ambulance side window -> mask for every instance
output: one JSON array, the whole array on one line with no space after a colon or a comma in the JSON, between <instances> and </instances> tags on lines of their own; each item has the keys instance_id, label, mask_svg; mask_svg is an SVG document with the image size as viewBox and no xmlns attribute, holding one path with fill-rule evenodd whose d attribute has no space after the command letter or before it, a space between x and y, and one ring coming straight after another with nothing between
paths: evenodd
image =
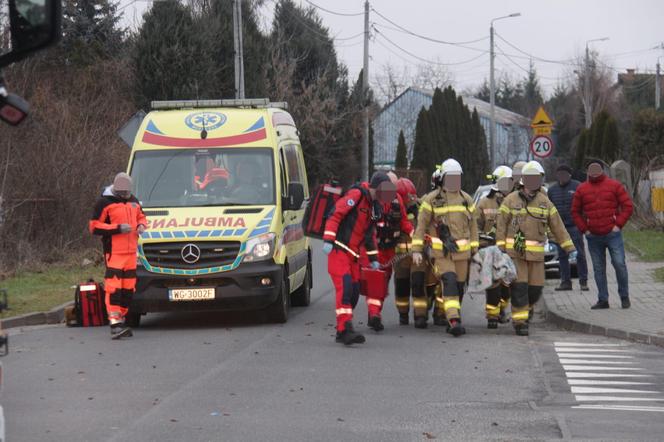
<instances>
[{"instance_id":1,"label":"ambulance side window","mask_svg":"<svg viewBox=\"0 0 664 442\"><path fill-rule=\"evenodd\" d=\"M284 156L284 152L281 148L280 153L279 168L281 188L281 193L282 197L286 197L287 195L287 185L286 170Z\"/></svg>"}]
</instances>

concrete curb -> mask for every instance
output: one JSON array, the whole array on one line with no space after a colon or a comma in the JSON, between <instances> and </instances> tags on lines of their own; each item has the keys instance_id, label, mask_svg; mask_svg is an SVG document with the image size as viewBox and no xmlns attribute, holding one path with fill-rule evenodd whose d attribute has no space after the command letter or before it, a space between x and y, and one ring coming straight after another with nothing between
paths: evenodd
<instances>
[{"instance_id":1,"label":"concrete curb","mask_svg":"<svg viewBox=\"0 0 664 442\"><path fill-rule=\"evenodd\" d=\"M562 329L582 333L605 336L608 337L628 340L636 342L660 346L664 347L664 336L655 335L629 331L615 328L594 325L589 322L581 321L565 317L549 307L545 295L544 297L545 317L547 321L556 325Z\"/></svg>"},{"instance_id":2,"label":"concrete curb","mask_svg":"<svg viewBox=\"0 0 664 442\"><path fill-rule=\"evenodd\" d=\"M35 312L7 318L0 320L0 326L5 329L28 326L48 324L56 324L64 322L64 312L65 308L74 304L74 301L69 301L46 312Z\"/></svg>"}]
</instances>

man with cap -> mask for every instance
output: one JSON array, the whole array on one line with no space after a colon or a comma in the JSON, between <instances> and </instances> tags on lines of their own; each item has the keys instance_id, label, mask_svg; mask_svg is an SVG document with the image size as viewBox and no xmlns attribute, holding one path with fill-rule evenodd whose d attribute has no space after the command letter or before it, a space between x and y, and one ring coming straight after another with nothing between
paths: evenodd
<instances>
[{"instance_id":1,"label":"man with cap","mask_svg":"<svg viewBox=\"0 0 664 442\"><path fill-rule=\"evenodd\" d=\"M448 323L447 331L456 337L466 334L461 322L461 305L468 273L471 255L479 249L479 239L476 218L476 210L471 197L461 190L462 167L457 160L449 159L438 166L434 181L435 189L423 197L418 217L416 230L412 241L413 265L422 265L426 235L431 238L431 242L433 269L436 276L443 284L443 298L435 301L441 304ZM416 327L420 321L426 323L426 318L419 315L415 317ZM413 289L413 297L417 296Z\"/></svg>"},{"instance_id":2,"label":"man with cap","mask_svg":"<svg viewBox=\"0 0 664 442\"><path fill-rule=\"evenodd\" d=\"M573 169L567 165L560 165L557 169L556 174L557 182L548 189L548 197L556 207L565 226L575 246L577 253L577 267L580 287L582 291L589 291L587 283L588 277L588 271L585 250L585 246L582 234L575 225L571 212L572 203L574 195L580 183L572 178ZM560 245L556 244L558 251L559 265L561 281L560 285L554 290L558 291L567 291L572 290L571 274L568 254Z\"/></svg>"},{"instance_id":3,"label":"man with cap","mask_svg":"<svg viewBox=\"0 0 664 442\"><path fill-rule=\"evenodd\" d=\"M578 187L572 202L572 214L574 221L580 232L584 233L588 242L589 251L593 264L594 276L598 289L598 301L591 309L609 309L608 294L608 287L606 273L606 250L608 249L616 275L619 295L621 299L621 306L625 309L630 307L628 284L628 273L625 258L622 229L632 215L633 209L633 204L623 185L618 181L605 176L602 161L590 161L587 170L588 179Z\"/></svg>"},{"instance_id":4,"label":"man with cap","mask_svg":"<svg viewBox=\"0 0 664 442\"><path fill-rule=\"evenodd\" d=\"M360 282L360 256L364 247L372 268L376 269L380 268L375 240L375 223L382 217L382 206L395 198L396 188L384 172L376 172L368 183L364 182L352 187L337 202L325 225L323 251L328 257L328 270L336 291L336 314L337 330L336 341L348 345L365 342L365 337L354 329L352 322L353 310L359 300Z\"/></svg>"},{"instance_id":5,"label":"man with cap","mask_svg":"<svg viewBox=\"0 0 664 442\"><path fill-rule=\"evenodd\" d=\"M132 331L124 321L136 286L136 261L138 242L138 238L146 229L147 221L138 200L132 195L132 179L127 173L118 173L115 178L113 184L105 189L95 205L94 212L89 224L89 229L92 234L101 236L106 265L105 282L105 299L111 330L111 338L116 339L132 336Z\"/></svg>"},{"instance_id":6,"label":"man with cap","mask_svg":"<svg viewBox=\"0 0 664 442\"><path fill-rule=\"evenodd\" d=\"M544 168L536 161L530 161L522 168L522 189L513 192L505 198L500 208L500 215L497 223L496 244L511 257L517 270L517 279L511 286L512 320L517 335L529 336L528 324L532 308L541 297L545 280L544 247L549 229L557 241L568 253L574 250L574 245L567 232L556 208L542 189L544 174Z\"/></svg>"}]
</instances>

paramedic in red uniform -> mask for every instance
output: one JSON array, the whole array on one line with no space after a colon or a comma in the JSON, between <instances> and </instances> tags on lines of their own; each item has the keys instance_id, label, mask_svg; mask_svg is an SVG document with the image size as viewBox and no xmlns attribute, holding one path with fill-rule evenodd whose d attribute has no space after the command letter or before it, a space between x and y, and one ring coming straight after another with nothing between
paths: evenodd
<instances>
[{"instance_id":1,"label":"paramedic in red uniform","mask_svg":"<svg viewBox=\"0 0 664 442\"><path fill-rule=\"evenodd\" d=\"M328 257L328 271L335 287L336 295L336 314L337 330L336 341L348 345L365 342L364 336L354 330L352 322L353 310L358 301L360 286L360 254L364 246L372 268L380 268L374 235L375 221L381 218L382 205L378 197L389 197L388 201L392 201L393 195L389 192L385 195L379 190L380 186L391 182L386 173L378 172L372 176L370 183L365 182L353 187L337 202L325 225L323 251Z\"/></svg>"},{"instance_id":2,"label":"paramedic in red uniform","mask_svg":"<svg viewBox=\"0 0 664 442\"><path fill-rule=\"evenodd\" d=\"M376 223L376 233L378 252L378 261L382 269L388 273L388 282L392 275L393 263L396 253L396 247L402 235L402 233L410 237L414 233L414 228L412 224L409 220L405 205L401 195L395 193L394 198L387 203L383 203L382 208L382 216ZM377 332L384 330L381 315L384 299L378 299L366 296L368 315L368 326L372 329ZM398 178L393 172L388 172L387 175L393 184L395 191ZM366 261L361 263L366 266Z\"/></svg>"},{"instance_id":3,"label":"paramedic in red uniform","mask_svg":"<svg viewBox=\"0 0 664 442\"><path fill-rule=\"evenodd\" d=\"M92 234L101 235L106 265L105 282L105 299L111 330L111 338L116 339L132 336L132 331L124 322L136 284L136 268L138 237L145 231L147 223L146 218L138 201L132 194L132 179L127 173L118 173L115 178L112 186L105 189L101 197L96 204L93 216L89 224L89 229Z\"/></svg>"}]
</instances>

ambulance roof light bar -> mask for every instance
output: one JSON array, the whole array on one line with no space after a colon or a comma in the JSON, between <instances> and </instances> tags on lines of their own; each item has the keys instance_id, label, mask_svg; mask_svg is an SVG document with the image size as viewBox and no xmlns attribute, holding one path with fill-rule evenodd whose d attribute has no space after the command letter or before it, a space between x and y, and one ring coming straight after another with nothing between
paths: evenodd
<instances>
[{"instance_id":1,"label":"ambulance roof light bar","mask_svg":"<svg viewBox=\"0 0 664 442\"><path fill-rule=\"evenodd\" d=\"M271 102L266 98L256 98L252 99L225 99L203 100L179 100L157 101L151 101L151 108L154 110L179 109L212 108L232 107L237 108L277 108L287 110L288 106L286 102Z\"/></svg>"}]
</instances>

